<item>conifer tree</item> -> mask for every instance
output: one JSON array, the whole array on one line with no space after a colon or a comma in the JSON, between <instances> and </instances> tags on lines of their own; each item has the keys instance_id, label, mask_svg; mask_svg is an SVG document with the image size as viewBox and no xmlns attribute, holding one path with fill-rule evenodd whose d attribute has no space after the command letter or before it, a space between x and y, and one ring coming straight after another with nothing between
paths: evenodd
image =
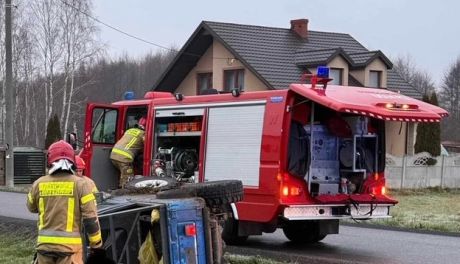
<instances>
[{"instance_id":1,"label":"conifer tree","mask_svg":"<svg viewBox=\"0 0 460 264\"><path fill-rule=\"evenodd\" d=\"M46 138L45 141L45 147L47 150L49 146L53 143L61 139L62 139L59 120L57 114L53 114L55 115L48 121Z\"/></svg>"}]
</instances>

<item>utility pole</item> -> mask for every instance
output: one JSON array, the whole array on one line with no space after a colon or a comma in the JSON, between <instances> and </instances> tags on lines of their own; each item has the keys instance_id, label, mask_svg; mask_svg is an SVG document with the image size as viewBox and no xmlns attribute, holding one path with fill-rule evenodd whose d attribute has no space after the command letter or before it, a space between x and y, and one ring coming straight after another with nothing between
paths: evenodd
<instances>
[{"instance_id":1,"label":"utility pole","mask_svg":"<svg viewBox=\"0 0 460 264\"><path fill-rule=\"evenodd\" d=\"M6 63L5 82L6 80L5 99L6 106L5 113L5 142L7 145L5 160L6 167L5 171L6 179L6 185L9 187L14 187L14 155L13 151L14 143L14 111L15 107L14 96L15 92L12 83L12 32L11 28L12 22L12 7L11 0L5 0L5 37Z\"/></svg>"}]
</instances>

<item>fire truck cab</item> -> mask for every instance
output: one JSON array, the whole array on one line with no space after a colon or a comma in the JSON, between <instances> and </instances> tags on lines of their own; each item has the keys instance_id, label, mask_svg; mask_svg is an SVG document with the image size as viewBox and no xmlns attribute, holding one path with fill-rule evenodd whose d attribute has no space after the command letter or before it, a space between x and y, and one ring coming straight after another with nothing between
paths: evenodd
<instances>
[{"instance_id":1,"label":"fire truck cab","mask_svg":"<svg viewBox=\"0 0 460 264\"><path fill-rule=\"evenodd\" d=\"M148 120L145 130L144 152L135 161L136 174L147 176L158 176L155 170L160 162L164 168L163 177L172 177L184 182L224 180L241 180L244 185L244 200L231 205L232 216L225 224L223 238L228 244L242 243L249 235L258 235L281 228L289 240L302 243L317 242L329 234L338 233L340 219L369 219L390 217L390 208L398 202L386 195L385 182L385 122L439 122L447 113L443 109L385 89L327 85L328 77L312 76L311 84L292 84L288 89L253 92L240 92L234 89L232 93L185 96L163 92L147 92L143 99L121 101L110 104L88 104L84 135L84 148L81 155L86 160L88 176L92 177L101 191L118 188L118 173L112 165L109 156L112 147L128 128L134 126L140 117L145 116Z\"/></svg>"}]
</instances>

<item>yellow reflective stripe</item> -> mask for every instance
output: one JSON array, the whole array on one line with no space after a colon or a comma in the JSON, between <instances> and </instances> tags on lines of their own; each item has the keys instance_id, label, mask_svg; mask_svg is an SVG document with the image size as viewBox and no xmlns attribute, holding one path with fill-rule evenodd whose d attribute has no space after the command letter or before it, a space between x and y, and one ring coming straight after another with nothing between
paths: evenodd
<instances>
[{"instance_id":1,"label":"yellow reflective stripe","mask_svg":"<svg viewBox=\"0 0 460 264\"><path fill-rule=\"evenodd\" d=\"M130 141L126 146L125 149L130 149L132 146L133 145L136 143L137 139L136 137L133 137Z\"/></svg>"},{"instance_id":2,"label":"yellow reflective stripe","mask_svg":"<svg viewBox=\"0 0 460 264\"><path fill-rule=\"evenodd\" d=\"M41 230L43 228L44 224L44 213L45 209L44 202L44 198L41 198L40 196L39 201L39 225L38 229Z\"/></svg>"},{"instance_id":3,"label":"yellow reflective stripe","mask_svg":"<svg viewBox=\"0 0 460 264\"><path fill-rule=\"evenodd\" d=\"M33 198L31 193L29 191L28 196L28 200L30 204L33 204L34 203Z\"/></svg>"},{"instance_id":4,"label":"yellow reflective stripe","mask_svg":"<svg viewBox=\"0 0 460 264\"><path fill-rule=\"evenodd\" d=\"M80 245L82 244L82 240L81 237L66 237L46 236L38 236L38 240L37 238L38 243L60 244L73 244Z\"/></svg>"},{"instance_id":5,"label":"yellow reflective stripe","mask_svg":"<svg viewBox=\"0 0 460 264\"><path fill-rule=\"evenodd\" d=\"M135 137L140 136L138 135L142 132L140 130L134 129L129 129L127 132L128 135L135 136Z\"/></svg>"},{"instance_id":6,"label":"yellow reflective stripe","mask_svg":"<svg viewBox=\"0 0 460 264\"><path fill-rule=\"evenodd\" d=\"M100 231L98 232L94 235L89 235L88 238L91 244L92 243L96 243L102 240L101 234Z\"/></svg>"},{"instance_id":7,"label":"yellow reflective stripe","mask_svg":"<svg viewBox=\"0 0 460 264\"><path fill-rule=\"evenodd\" d=\"M127 157L132 160L133 158L132 156L129 152L123 151L119 149L113 148L112 152L113 152L117 154L123 155L123 156Z\"/></svg>"},{"instance_id":8,"label":"yellow reflective stripe","mask_svg":"<svg viewBox=\"0 0 460 264\"><path fill-rule=\"evenodd\" d=\"M68 199L67 219L67 223L66 230L67 232L71 232L73 231L74 217L75 199L73 197Z\"/></svg>"},{"instance_id":9,"label":"yellow reflective stripe","mask_svg":"<svg viewBox=\"0 0 460 264\"><path fill-rule=\"evenodd\" d=\"M81 199L81 203L84 204L85 204L91 201L95 200L95 197L93 193L89 193L91 194L88 194L82 197Z\"/></svg>"},{"instance_id":10,"label":"yellow reflective stripe","mask_svg":"<svg viewBox=\"0 0 460 264\"><path fill-rule=\"evenodd\" d=\"M39 191L40 197L51 196L73 196L74 190L74 182L41 182L43 183L39 183Z\"/></svg>"}]
</instances>

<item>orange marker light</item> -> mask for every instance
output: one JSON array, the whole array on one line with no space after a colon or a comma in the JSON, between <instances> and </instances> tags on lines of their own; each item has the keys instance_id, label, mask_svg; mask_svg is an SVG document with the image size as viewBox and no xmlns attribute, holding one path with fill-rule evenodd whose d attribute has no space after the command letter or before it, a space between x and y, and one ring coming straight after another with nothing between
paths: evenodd
<instances>
[{"instance_id":1,"label":"orange marker light","mask_svg":"<svg viewBox=\"0 0 460 264\"><path fill-rule=\"evenodd\" d=\"M386 188L387 187L383 186L381 188L381 194L384 195L386 194Z\"/></svg>"}]
</instances>

